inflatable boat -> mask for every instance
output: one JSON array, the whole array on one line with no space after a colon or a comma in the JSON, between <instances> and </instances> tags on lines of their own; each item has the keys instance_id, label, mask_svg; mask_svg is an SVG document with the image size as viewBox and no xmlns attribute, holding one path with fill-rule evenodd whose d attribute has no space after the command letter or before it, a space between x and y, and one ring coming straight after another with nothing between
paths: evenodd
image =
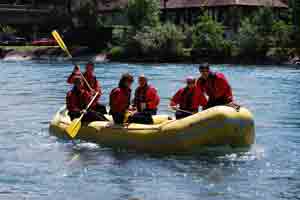
<instances>
[{"instance_id":1,"label":"inflatable boat","mask_svg":"<svg viewBox=\"0 0 300 200\"><path fill-rule=\"evenodd\" d=\"M231 107L223 106L217 106L195 114L186 118L178 120L172 119L166 115L161 115L153 116L154 125L137 124L121 125L114 124L110 116L105 116L111 121L97 121L87 124L83 124L75 139L98 143L102 146L115 148L132 150L140 152L155 153L191 153L201 151L202 147L228 145L232 147L248 147L255 142L255 129L253 116L246 108L242 107L238 110ZM65 106L56 113L50 124L50 132L54 135L60 138L68 138L65 130L71 122Z\"/></svg>"}]
</instances>

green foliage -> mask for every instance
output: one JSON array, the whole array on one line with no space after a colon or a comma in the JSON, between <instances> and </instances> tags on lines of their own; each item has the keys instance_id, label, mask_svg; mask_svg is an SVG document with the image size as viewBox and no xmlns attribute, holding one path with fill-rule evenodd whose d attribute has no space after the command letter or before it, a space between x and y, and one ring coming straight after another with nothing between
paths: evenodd
<instances>
[{"instance_id":1,"label":"green foliage","mask_svg":"<svg viewBox=\"0 0 300 200\"><path fill-rule=\"evenodd\" d=\"M273 40L273 44L278 47L287 47L291 44L292 40L291 41L293 31L293 27L285 22L281 20L277 21L275 21L272 26L272 32Z\"/></svg>"},{"instance_id":2,"label":"green foliage","mask_svg":"<svg viewBox=\"0 0 300 200\"><path fill-rule=\"evenodd\" d=\"M199 21L195 26L192 37L193 45L194 50L198 50L205 49L209 51L213 51L218 52L223 51L225 46L224 32L224 28L223 25L217 22L210 16L206 13L206 14L200 17Z\"/></svg>"},{"instance_id":3,"label":"green foliage","mask_svg":"<svg viewBox=\"0 0 300 200\"><path fill-rule=\"evenodd\" d=\"M9 34L13 34L17 33L17 30L14 28L10 26L6 25L0 25L0 32L6 33Z\"/></svg>"},{"instance_id":4,"label":"green foliage","mask_svg":"<svg viewBox=\"0 0 300 200\"><path fill-rule=\"evenodd\" d=\"M116 46L118 47L113 47L110 51L110 53L109 53L112 59L118 59L122 58L122 57L124 54L124 48L122 47Z\"/></svg>"},{"instance_id":5,"label":"green foliage","mask_svg":"<svg viewBox=\"0 0 300 200\"><path fill-rule=\"evenodd\" d=\"M239 29L237 37L237 44L240 50L240 54L245 55L251 55L256 54L259 49L260 44L259 42L258 31L258 27L254 24L253 24L249 18L244 18L246 19L242 20L240 29Z\"/></svg>"},{"instance_id":6,"label":"green foliage","mask_svg":"<svg viewBox=\"0 0 300 200\"><path fill-rule=\"evenodd\" d=\"M292 43L292 36L293 30L292 26L284 21L275 19L270 8L262 8L255 15L252 19L247 18L242 21L241 26L237 35L237 45L239 49L239 55L247 57L264 57L268 55L272 57L276 60L282 61L288 59L289 55L289 51L286 50Z\"/></svg>"},{"instance_id":7,"label":"green foliage","mask_svg":"<svg viewBox=\"0 0 300 200\"><path fill-rule=\"evenodd\" d=\"M187 48L192 48L193 40L193 36L194 28L196 27L192 26L188 25L189 24L184 24L183 28L183 32L185 36L184 43L184 47Z\"/></svg>"},{"instance_id":8,"label":"green foliage","mask_svg":"<svg viewBox=\"0 0 300 200\"><path fill-rule=\"evenodd\" d=\"M274 23L275 18L271 7L263 7L265 8L260 8L257 13L256 12L253 18L252 23L256 25L257 27L257 31L263 36L269 35L272 31L273 21Z\"/></svg>"},{"instance_id":9,"label":"green foliage","mask_svg":"<svg viewBox=\"0 0 300 200\"><path fill-rule=\"evenodd\" d=\"M238 47L242 56L256 56L265 57L270 48L272 47L274 39L272 35L273 33L273 27L274 19L273 13L271 8L267 7L266 8L262 8L256 13L252 19L246 18L241 22L241 26L239 30L237 35Z\"/></svg>"},{"instance_id":10,"label":"green foliage","mask_svg":"<svg viewBox=\"0 0 300 200\"><path fill-rule=\"evenodd\" d=\"M128 3L127 12L127 16L129 24L129 25L133 26L136 30L142 29L143 27L148 26L152 27L157 25L159 24L160 6L160 1L156 0L129 0Z\"/></svg>"},{"instance_id":11,"label":"green foliage","mask_svg":"<svg viewBox=\"0 0 300 200\"><path fill-rule=\"evenodd\" d=\"M130 54L134 56L150 56L164 58L168 57L166 58L181 56L183 55L183 47L184 35L181 29L170 23L166 23L168 24L161 25L151 28L149 27L142 31L137 32L129 41L126 45L126 51Z\"/></svg>"}]
</instances>

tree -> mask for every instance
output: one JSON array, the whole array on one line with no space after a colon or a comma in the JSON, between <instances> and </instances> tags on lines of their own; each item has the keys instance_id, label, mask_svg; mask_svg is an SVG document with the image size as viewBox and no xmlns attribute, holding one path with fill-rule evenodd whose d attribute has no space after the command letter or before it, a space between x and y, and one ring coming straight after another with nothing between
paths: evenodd
<instances>
[{"instance_id":1,"label":"tree","mask_svg":"<svg viewBox=\"0 0 300 200\"><path fill-rule=\"evenodd\" d=\"M129 24L130 25L136 30L142 29L143 28L147 26L153 27L159 24L160 6L160 1L158 0L130 0L128 1L127 12L126 11Z\"/></svg>"},{"instance_id":2,"label":"tree","mask_svg":"<svg viewBox=\"0 0 300 200\"><path fill-rule=\"evenodd\" d=\"M291 43L292 34L293 32L293 27L285 22L281 20L277 21L275 21L272 26L273 44L277 47L287 48Z\"/></svg>"},{"instance_id":3,"label":"tree","mask_svg":"<svg viewBox=\"0 0 300 200\"><path fill-rule=\"evenodd\" d=\"M196 49L203 49L203 48L211 50L222 50L224 46L224 36L223 38L224 33L224 29L223 25L214 20L213 18L206 13L207 14L205 14L199 18L199 21L195 26L193 34L193 48Z\"/></svg>"},{"instance_id":4,"label":"tree","mask_svg":"<svg viewBox=\"0 0 300 200\"><path fill-rule=\"evenodd\" d=\"M149 56L159 58L175 58L179 57L183 55L183 44L185 36L181 28L177 27L174 24L168 23L162 25L158 25L154 27L147 27L142 30L137 32L133 38L131 38L125 46L126 51L133 56L141 56L145 57Z\"/></svg>"},{"instance_id":5,"label":"tree","mask_svg":"<svg viewBox=\"0 0 300 200\"><path fill-rule=\"evenodd\" d=\"M292 4L293 10L293 21L295 28L296 26L297 31L300 31L300 0L293 0Z\"/></svg>"},{"instance_id":6,"label":"tree","mask_svg":"<svg viewBox=\"0 0 300 200\"><path fill-rule=\"evenodd\" d=\"M290 55L290 51L289 48L292 42L293 27L285 22L281 20L274 22L272 28L272 33L273 44L275 47L273 53L273 57L280 62L288 60Z\"/></svg>"},{"instance_id":7,"label":"tree","mask_svg":"<svg viewBox=\"0 0 300 200\"><path fill-rule=\"evenodd\" d=\"M256 14L255 12L255 14L252 21L257 27L258 28L258 32L262 35L265 36L269 35L272 31L272 29L273 23L275 19L272 8L270 7L263 7L265 8L260 8Z\"/></svg>"},{"instance_id":8,"label":"tree","mask_svg":"<svg viewBox=\"0 0 300 200\"><path fill-rule=\"evenodd\" d=\"M249 56L249 55L256 56L264 57L272 46L274 39L272 35L273 33L273 26L275 19L272 9L270 7L260 8L257 13L255 13L253 18L246 18L242 21L240 29L237 35L238 46L242 55Z\"/></svg>"},{"instance_id":9,"label":"tree","mask_svg":"<svg viewBox=\"0 0 300 200\"><path fill-rule=\"evenodd\" d=\"M257 51L260 51L259 42L258 32L258 28L249 18L245 18L245 19L241 21L241 26L238 32L237 37L237 43L239 50L240 48L240 53L241 55L245 55L252 56L257 54Z\"/></svg>"},{"instance_id":10,"label":"tree","mask_svg":"<svg viewBox=\"0 0 300 200\"><path fill-rule=\"evenodd\" d=\"M74 8L73 15L75 15L77 22L79 25L80 26L86 27L89 29L95 29L98 24L99 21L98 16L98 4L97 0L87 0L83 1L80 1L79 6L80 7ZM70 4L71 0L70 2L67 4Z\"/></svg>"}]
</instances>

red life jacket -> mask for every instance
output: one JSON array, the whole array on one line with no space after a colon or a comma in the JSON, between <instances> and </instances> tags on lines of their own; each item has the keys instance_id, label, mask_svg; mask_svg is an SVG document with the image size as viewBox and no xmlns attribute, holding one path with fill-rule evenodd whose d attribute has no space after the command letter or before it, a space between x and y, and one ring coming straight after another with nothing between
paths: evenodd
<instances>
[{"instance_id":1,"label":"red life jacket","mask_svg":"<svg viewBox=\"0 0 300 200\"><path fill-rule=\"evenodd\" d=\"M131 96L131 89L129 88L122 88L118 87L113 89L110 94L109 104L110 104L111 113L120 113L124 112L129 108Z\"/></svg>"},{"instance_id":2,"label":"red life jacket","mask_svg":"<svg viewBox=\"0 0 300 200\"><path fill-rule=\"evenodd\" d=\"M83 75L89 84L91 88L95 90L97 92L98 90L101 94L100 90L101 92L101 88L98 81L97 80L96 76L93 75L91 76L90 77L86 71ZM87 85L85 84L86 89L89 89Z\"/></svg>"},{"instance_id":3,"label":"red life jacket","mask_svg":"<svg viewBox=\"0 0 300 200\"><path fill-rule=\"evenodd\" d=\"M87 92L82 90L78 90L74 88L72 90L67 93L66 99L67 109L72 112L79 112L84 109L85 109L89 102L90 98Z\"/></svg>"},{"instance_id":4,"label":"red life jacket","mask_svg":"<svg viewBox=\"0 0 300 200\"><path fill-rule=\"evenodd\" d=\"M156 110L159 104L160 100L159 95L158 97L157 91L154 87L146 85L145 87L138 87L135 92L134 104L136 105L139 112L142 111L141 108L141 103L146 103L146 109L155 110Z\"/></svg>"},{"instance_id":5,"label":"red life jacket","mask_svg":"<svg viewBox=\"0 0 300 200\"><path fill-rule=\"evenodd\" d=\"M95 90L95 92L99 92L99 94L91 106L92 110L97 105L102 93L100 84L99 83L97 80L96 76L90 76L85 72L83 75L89 84L91 88ZM81 76L81 72L78 70L74 72L68 77L67 81L69 84L73 84L74 82L75 77ZM83 79L83 81L84 87L86 91L90 92L90 90L88 86L87 85Z\"/></svg>"},{"instance_id":6,"label":"red life jacket","mask_svg":"<svg viewBox=\"0 0 300 200\"><path fill-rule=\"evenodd\" d=\"M222 73L212 73L212 71L209 75L208 79L206 80L199 78L197 81L197 86L201 88L202 91L206 93L209 98L209 101L217 101L221 100L229 103L233 101L232 89L225 77Z\"/></svg>"},{"instance_id":7,"label":"red life jacket","mask_svg":"<svg viewBox=\"0 0 300 200\"><path fill-rule=\"evenodd\" d=\"M180 109L189 111L194 112L198 111L199 105L200 105L200 101L199 94L195 86L191 88L185 87L186 88L182 88L179 90L177 92L173 97L171 100L171 104L172 106L179 105L180 107ZM201 102L201 104L205 104L207 102Z\"/></svg>"}]
</instances>

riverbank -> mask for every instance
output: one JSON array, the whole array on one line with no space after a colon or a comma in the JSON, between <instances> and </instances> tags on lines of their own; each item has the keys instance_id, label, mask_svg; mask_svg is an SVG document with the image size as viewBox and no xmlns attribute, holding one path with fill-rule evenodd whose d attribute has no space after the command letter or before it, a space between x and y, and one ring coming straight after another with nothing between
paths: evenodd
<instances>
[{"instance_id":1,"label":"riverbank","mask_svg":"<svg viewBox=\"0 0 300 200\"><path fill-rule=\"evenodd\" d=\"M55 60L64 60L71 59L66 56L65 52L62 51L60 47L56 46L0 46L0 59L4 60L5 61L14 61L37 60L50 60L48 59ZM96 62L101 62L106 61L106 55L102 53L98 53L94 51L87 47L76 47L71 49L70 50L70 51L73 57L72 59L75 60L92 60Z\"/></svg>"},{"instance_id":2,"label":"riverbank","mask_svg":"<svg viewBox=\"0 0 300 200\"><path fill-rule=\"evenodd\" d=\"M187 49L182 56L172 57L160 56L162 55L136 56L130 55L115 48L105 51L108 53L95 51L87 47L75 47L70 50L74 60L91 60L95 62L105 62L112 61L110 62L151 63L196 63L207 62L215 64L229 63L230 64L242 64L249 65L253 64L262 65L271 65L275 64L280 65L293 64L300 64L300 56L293 55L288 58L283 60L273 56L272 55L273 48L267 56L263 57L255 56L243 57L231 55L232 56L225 56L222 54L214 54L214 55L207 53L197 54ZM65 60L69 59L63 51L57 46L0 46L0 59L7 61L45 60Z\"/></svg>"}]
</instances>

